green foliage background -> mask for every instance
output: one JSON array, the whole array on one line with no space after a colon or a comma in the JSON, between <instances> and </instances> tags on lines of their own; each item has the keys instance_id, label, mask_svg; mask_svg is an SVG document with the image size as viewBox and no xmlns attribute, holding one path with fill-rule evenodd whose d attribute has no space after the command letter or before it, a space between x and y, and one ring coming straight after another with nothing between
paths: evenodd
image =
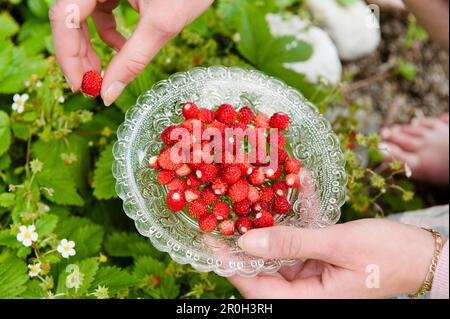
<instances>
[{"instance_id":1,"label":"green foliage background","mask_svg":"<svg viewBox=\"0 0 450 319\"><path fill-rule=\"evenodd\" d=\"M92 100L70 92L55 61L47 13L54 0L0 0L0 298L227 298L240 296L226 279L210 274L198 273L188 266L176 264L167 255L156 250L149 241L137 234L133 224L122 211L122 203L116 196L111 168L113 159L111 150L115 140L115 131L124 118L124 114L135 102L138 96L158 81L177 71L184 71L196 66L222 65L255 68L278 77L297 88L323 111L336 106L345 106L349 111L347 115L338 117L332 125L341 139L346 156L349 179L348 203L343 209L343 221L388 213L421 206L421 200L414 197L412 186L407 180L398 182L393 178L404 170L398 162L389 168L379 169L382 158L378 151L379 135L366 136L355 132L359 124L353 115L365 105L343 101L340 87L332 88L320 83L314 85L307 82L304 76L284 68L283 63L308 59L314 49L307 43L299 42L293 49L287 50L285 45L295 40L291 37L272 38L264 17L266 12L295 13L308 16L301 1L291 0L250 1L244 0L220 0L201 17L189 26L163 49L138 79L134 81L112 107L105 108L100 100ZM120 31L129 36L138 20L138 14L125 2L115 11ZM20 225L35 225L40 239L30 247L24 247L16 238ZM99 40L90 21L93 44L105 66L114 53ZM75 242L76 255L64 260L55 249L63 237ZM30 97L22 114L12 110L13 95L25 93ZM38 277L29 277L27 265L40 262L42 270ZM361 154L369 154L369 168L361 167Z\"/></svg>"}]
</instances>

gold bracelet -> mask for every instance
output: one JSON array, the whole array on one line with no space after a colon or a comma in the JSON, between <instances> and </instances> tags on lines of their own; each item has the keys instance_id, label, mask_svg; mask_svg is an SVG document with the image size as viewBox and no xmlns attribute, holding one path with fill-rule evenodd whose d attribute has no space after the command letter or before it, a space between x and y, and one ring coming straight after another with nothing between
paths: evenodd
<instances>
[{"instance_id":1,"label":"gold bracelet","mask_svg":"<svg viewBox=\"0 0 450 319\"><path fill-rule=\"evenodd\" d=\"M417 293L407 296L411 299L419 299L423 297L427 293L425 292L431 291L434 278L436 269L440 256L442 250L442 246L443 242L441 234L431 229L422 228L431 233L435 241L435 249L433 258L426 277L420 288Z\"/></svg>"}]
</instances>

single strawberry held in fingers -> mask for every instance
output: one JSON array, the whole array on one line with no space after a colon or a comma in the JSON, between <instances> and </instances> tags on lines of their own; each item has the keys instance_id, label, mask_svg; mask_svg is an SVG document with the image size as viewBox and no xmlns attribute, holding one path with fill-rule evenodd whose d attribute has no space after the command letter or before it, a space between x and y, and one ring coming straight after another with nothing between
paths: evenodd
<instances>
[{"instance_id":1,"label":"single strawberry held in fingers","mask_svg":"<svg viewBox=\"0 0 450 319\"><path fill-rule=\"evenodd\" d=\"M95 98L99 96L100 94L101 89L103 80L101 74L96 71L91 70L85 73L83 77L82 84L82 92L87 95Z\"/></svg>"}]
</instances>

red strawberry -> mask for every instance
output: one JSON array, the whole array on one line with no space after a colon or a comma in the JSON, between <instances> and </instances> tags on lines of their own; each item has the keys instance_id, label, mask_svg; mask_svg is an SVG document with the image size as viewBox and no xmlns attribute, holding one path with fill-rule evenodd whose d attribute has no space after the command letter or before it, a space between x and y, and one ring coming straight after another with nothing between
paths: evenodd
<instances>
[{"instance_id":1,"label":"red strawberry","mask_svg":"<svg viewBox=\"0 0 450 319\"><path fill-rule=\"evenodd\" d=\"M200 180L205 183L209 183L213 182L218 174L218 169L216 165L212 164L202 164L197 168L196 173L196 177Z\"/></svg>"},{"instance_id":2,"label":"red strawberry","mask_svg":"<svg viewBox=\"0 0 450 319\"><path fill-rule=\"evenodd\" d=\"M170 148L166 148L159 156L158 161L158 163L161 168L166 170L170 170L174 171L182 166L181 160L177 158L176 157L173 161L172 159L173 155L177 156L177 157L181 154L178 152L177 154L177 151Z\"/></svg>"},{"instance_id":3,"label":"red strawberry","mask_svg":"<svg viewBox=\"0 0 450 319\"><path fill-rule=\"evenodd\" d=\"M238 121L243 124L247 125L251 123L252 123L255 118L255 115L253 111L249 107L245 106L240 109L238 113Z\"/></svg>"},{"instance_id":4,"label":"red strawberry","mask_svg":"<svg viewBox=\"0 0 450 319\"><path fill-rule=\"evenodd\" d=\"M242 235L254 228L253 223L251 219L247 217L241 217L236 221L235 226L236 230Z\"/></svg>"},{"instance_id":5,"label":"red strawberry","mask_svg":"<svg viewBox=\"0 0 450 319\"><path fill-rule=\"evenodd\" d=\"M103 80L101 74L100 74L96 71L88 71L88 72L84 74L82 82L82 92L85 94L95 98L99 96L100 94L101 89Z\"/></svg>"},{"instance_id":6,"label":"red strawberry","mask_svg":"<svg viewBox=\"0 0 450 319\"><path fill-rule=\"evenodd\" d=\"M166 198L166 203L169 209L173 211L173 212L177 212L183 210L187 203L184 196L183 192L177 190L177 191L170 191Z\"/></svg>"},{"instance_id":7,"label":"red strawberry","mask_svg":"<svg viewBox=\"0 0 450 319\"><path fill-rule=\"evenodd\" d=\"M272 142L274 145L274 146L281 149L285 147L286 143L286 140L284 135L279 133L275 131L272 131L267 137L267 141L272 147Z\"/></svg>"},{"instance_id":8,"label":"red strawberry","mask_svg":"<svg viewBox=\"0 0 450 319\"><path fill-rule=\"evenodd\" d=\"M226 194L228 188L228 184L221 178L216 178L213 183L211 187L215 195L222 196Z\"/></svg>"},{"instance_id":9,"label":"red strawberry","mask_svg":"<svg viewBox=\"0 0 450 319\"><path fill-rule=\"evenodd\" d=\"M288 158L284 164L284 167L287 174L297 174L300 172L301 168L301 164L300 160L293 158Z\"/></svg>"},{"instance_id":10,"label":"red strawberry","mask_svg":"<svg viewBox=\"0 0 450 319\"><path fill-rule=\"evenodd\" d=\"M270 127L269 124L269 119L265 114L261 113L260 113L256 116L255 121L255 126L259 128L264 128L268 129Z\"/></svg>"},{"instance_id":11,"label":"red strawberry","mask_svg":"<svg viewBox=\"0 0 450 319\"><path fill-rule=\"evenodd\" d=\"M276 196L286 197L287 193L287 187L284 182L279 181L277 181L273 183L272 188Z\"/></svg>"},{"instance_id":12,"label":"red strawberry","mask_svg":"<svg viewBox=\"0 0 450 319\"><path fill-rule=\"evenodd\" d=\"M270 127L275 128L281 131L283 131L287 129L289 125L290 121L290 119L288 115L280 112L281 113L276 113L271 116L269 123Z\"/></svg>"},{"instance_id":13,"label":"red strawberry","mask_svg":"<svg viewBox=\"0 0 450 319\"><path fill-rule=\"evenodd\" d=\"M255 217L253 221L255 227L257 228L261 228L270 227L274 225L274 219L272 215L269 213L264 211L256 214L255 213Z\"/></svg>"},{"instance_id":14,"label":"red strawberry","mask_svg":"<svg viewBox=\"0 0 450 319\"><path fill-rule=\"evenodd\" d=\"M275 198L272 204L272 209L274 214L281 214L283 215L288 214L291 208L291 206L289 202L286 197L282 196L275 196Z\"/></svg>"},{"instance_id":15,"label":"red strawberry","mask_svg":"<svg viewBox=\"0 0 450 319\"><path fill-rule=\"evenodd\" d=\"M228 187L228 195L233 202L239 202L247 198L249 186L247 181L245 179L241 178L239 181L232 185Z\"/></svg>"},{"instance_id":16,"label":"red strawberry","mask_svg":"<svg viewBox=\"0 0 450 319\"><path fill-rule=\"evenodd\" d=\"M196 199L191 202L189 206L189 215L194 218L198 218L204 215L208 214L208 206L204 201L200 199Z\"/></svg>"},{"instance_id":17,"label":"red strawberry","mask_svg":"<svg viewBox=\"0 0 450 319\"><path fill-rule=\"evenodd\" d=\"M294 189L299 187L300 185L300 179L298 175L296 174L288 174L285 178L285 184L290 188L294 188Z\"/></svg>"},{"instance_id":18,"label":"red strawberry","mask_svg":"<svg viewBox=\"0 0 450 319\"><path fill-rule=\"evenodd\" d=\"M148 166L151 168L155 169L159 169L158 162L158 158L157 156L153 156L149 159L148 164Z\"/></svg>"},{"instance_id":19,"label":"red strawberry","mask_svg":"<svg viewBox=\"0 0 450 319\"><path fill-rule=\"evenodd\" d=\"M226 221L222 221L219 225L219 230L221 234L226 236L230 236L234 235L235 229L235 225L234 221L230 220L224 220Z\"/></svg>"},{"instance_id":20,"label":"red strawberry","mask_svg":"<svg viewBox=\"0 0 450 319\"><path fill-rule=\"evenodd\" d=\"M237 115L237 113L233 106L232 106L228 104L224 104L219 107L215 113L216 119L220 122L227 124L233 123L236 119Z\"/></svg>"},{"instance_id":21,"label":"red strawberry","mask_svg":"<svg viewBox=\"0 0 450 319\"><path fill-rule=\"evenodd\" d=\"M216 135L217 137L218 132L220 133L222 137L225 136L226 129L228 128L226 124L216 121L215 121L209 125L208 129L205 130L205 136L208 136L211 137L207 140L211 141Z\"/></svg>"},{"instance_id":22,"label":"red strawberry","mask_svg":"<svg viewBox=\"0 0 450 319\"><path fill-rule=\"evenodd\" d=\"M269 167L265 169L265 177L270 180L275 180L279 179L282 173L282 171L281 167L278 167L275 171L273 168Z\"/></svg>"},{"instance_id":23,"label":"red strawberry","mask_svg":"<svg viewBox=\"0 0 450 319\"><path fill-rule=\"evenodd\" d=\"M202 183L199 179L198 180L194 173L191 173L187 178L187 185L191 187L192 188L196 188L203 184Z\"/></svg>"},{"instance_id":24,"label":"red strawberry","mask_svg":"<svg viewBox=\"0 0 450 319\"><path fill-rule=\"evenodd\" d=\"M286 151L282 149L278 149L278 164L280 165L284 164L286 160L287 160L289 156L287 152Z\"/></svg>"},{"instance_id":25,"label":"red strawberry","mask_svg":"<svg viewBox=\"0 0 450 319\"><path fill-rule=\"evenodd\" d=\"M199 114L199 110L198 106L194 103L190 102L188 102L184 104L182 108L182 112L185 118L188 119L193 119L197 118Z\"/></svg>"},{"instance_id":26,"label":"red strawberry","mask_svg":"<svg viewBox=\"0 0 450 319\"><path fill-rule=\"evenodd\" d=\"M162 185L166 185L170 183L173 179L175 175L176 174L172 171L164 170L160 170L157 176L158 182Z\"/></svg>"},{"instance_id":27,"label":"red strawberry","mask_svg":"<svg viewBox=\"0 0 450 319\"><path fill-rule=\"evenodd\" d=\"M191 168L187 164L183 164L180 168L178 168L175 172L177 176L184 177L188 176L191 172Z\"/></svg>"},{"instance_id":28,"label":"red strawberry","mask_svg":"<svg viewBox=\"0 0 450 319\"><path fill-rule=\"evenodd\" d=\"M207 233L212 232L216 229L218 223L216 217L212 214L206 214L202 216L201 216L199 220L199 226L202 231Z\"/></svg>"},{"instance_id":29,"label":"red strawberry","mask_svg":"<svg viewBox=\"0 0 450 319\"><path fill-rule=\"evenodd\" d=\"M250 163L246 162L244 163L239 164L240 169L243 176L249 176L253 173L254 169L252 165Z\"/></svg>"},{"instance_id":30,"label":"red strawberry","mask_svg":"<svg viewBox=\"0 0 450 319\"><path fill-rule=\"evenodd\" d=\"M208 109L200 109L199 115L199 119L204 123L206 123L208 124L213 122L215 118L215 116L214 112Z\"/></svg>"},{"instance_id":31,"label":"red strawberry","mask_svg":"<svg viewBox=\"0 0 450 319\"><path fill-rule=\"evenodd\" d=\"M217 202L214 206L212 212L216 217L218 221L226 220L228 217L230 213L230 209L229 205L225 202Z\"/></svg>"},{"instance_id":32,"label":"red strawberry","mask_svg":"<svg viewBox=\"0 0 450 319\"><path fill-rule=\"evenodd\" d=\"M237 182L240 179L241 175L241 170L239 166L240 165L234 164L231 165L224 168L221 174L223 179L229 184L233 184Z\"/></svg>"},{"instance_id":33,"label":"red strawberry","mask_svg":"<svg viewBox=\"0 0 450 319\"><path fill-rule=\"evenodd\" d=\"M267 202L259 201L252 205L252 209L255 213L264 212L270 212L270 207L268 203Z\"/></svg>"},{"instance_id":34,"label":"red strawberry","mask_svg":"<svg viewBox=\"0 0 450 319\"><path fill-rule=\"evenodd\" d=\"M251 202L247 199L242 200L244 201L237 202L233 204L233 210L236 215L243 217L247 216L250 214Z\"/></svg>"},{"instance_id":35,"label":"red strawberry","mask_svg":"<svg viewBox=\"0 0 450 319\"><path fill-rule=\"evenodd\" d=\"M191 133L195 132L193 131L196 130L200 130L200 132L203 132L205 127L204 128L204 123L197 119L189 119L180 124L180 127L185 129Z\"/></svg>"},{"instance_id":36,"label":"red strawberry","mask_svg":"<svg viewBox=\"0 0 450 319\"><path fill-rule=\"evenodd\" d=\"M218 201L219 197L218 196L214 194L213 190L209 187L205 187L202 191L200 197L201 195L202 200L203 200L209 205L211 205Z\"/></svg>"},{"instance_id":37,"label":"red strawberry","mask_svg":"<svg viewBox=\"0 0 450 319\"><path fill-rule=\"evenodd\" d=\"M264 172L262 168L256 168L258 169L254 169L252 173L249 177L248 179L250 183L251 184L255 186L260 186L264 184L265 182L265 176Z\"/></svg>"},{"instance_id":38,"label":"red strawberry","mask_svg":"<svg viewBox=\"0 0 450 319\"><path fill-rule=\"evenodd\" d=\"M260 198L259 192L257 188L252 186L249 186L249 190L247 198L248 198L251 203L253 203L257 202Z\"/></svg>"},{"instance_id":39,"label":"red strawberry","mask_svg":"<svg viewBox=\"0 0 450 319\"><path fill-rule=\"evenodd\" d=\"M171 136L172 132L179 127L174 125L171 125L165 129L161 135L161 138L164 143L169 146L171 146L177 143L179 139L172 139Z\"/></svg>"},{"instance_id":40,"label":"red strawberry","mask_svg":"<svg viewBox=\"0 0 450 319\"><path fill-rule=\"evenodd\" d=\"M233 132L237 137L243 139L241 138L245 137L245 134L244 134L247 129L248 128L246 124L239 122L229 125L231 126L229 127L233 129Z\"/></svg>"},{"instance_id":41,"label":"red strawberry","mask_svg":"<svg viewBox=\"0 0 450 319\"><path fill-rule=\"evenodd\" d=\"M259 192L260 200L266 202L271 202L273 198L274 194L274 192L272 188L268 187L263 187Z\"/></svg>"},{"instance_id":42,"label":"red strawberry","mask_svg":"<svg viewBox=\"0 0 450 319\"><path fill-rule=\"evenodd\" d=\"M187 182L185 180L179 179L174 179L174 180L170 182L167 186L167 187L170 191L177 190L182 191L186 190L187 186Z\"/></svg>"},{"instance_id":43,"label":"red strawberry","mask_svg":"<svg viewBox=\"0 0 450 319\"><path fill-rule=\"evenodd\" d=\"M200 190L196 189L187 189L185 192L185 198L188 203L190 203L195 200L199 199L201 192Z\"/></svg>"}]
</instances>

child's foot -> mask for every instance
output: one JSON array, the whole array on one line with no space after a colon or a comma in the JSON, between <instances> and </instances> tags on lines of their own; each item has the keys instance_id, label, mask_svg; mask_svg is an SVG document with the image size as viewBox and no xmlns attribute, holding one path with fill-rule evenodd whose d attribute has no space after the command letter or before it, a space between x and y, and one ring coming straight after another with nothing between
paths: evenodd
<instances>
[{"instance_id":1,"label":"child's foot","mask_svg":"<svg viewBox=\"0 0 450 319\"><path fill-rule=\"evenodd\" d=\"M445 185L449 185L449 115L447 114L439 118L428 118L414 121L409 125L397 126L383 129L381 133L384 141L380 146L381 151L386 154L388 160L396 159L406 163L410 166L414 179L435 184Z\"/></svg>"}]
</instances>

